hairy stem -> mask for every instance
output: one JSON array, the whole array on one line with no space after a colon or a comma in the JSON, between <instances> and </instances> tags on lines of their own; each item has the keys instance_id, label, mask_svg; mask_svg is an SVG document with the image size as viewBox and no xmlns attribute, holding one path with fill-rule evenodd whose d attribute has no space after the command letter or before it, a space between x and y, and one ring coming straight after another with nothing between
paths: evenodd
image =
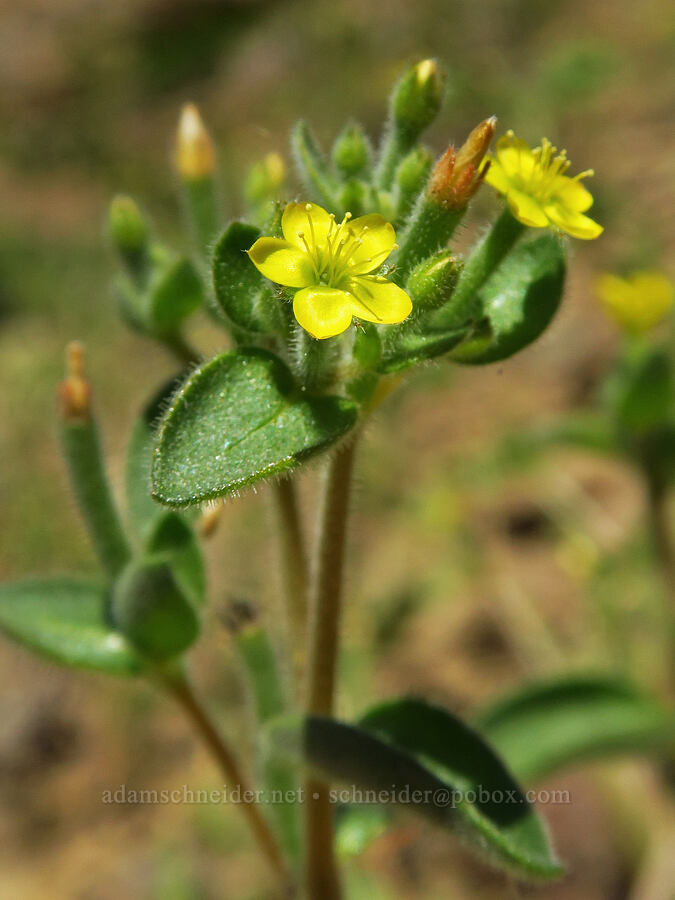
<instances>
[{"instance_id":1,"label":"hairy stem","mask_svg":"<svg viewBox=\"0 0 675 900\"><path fill-rule=\"evenodd\" d=\"M230 788L239 787L241 799L241 807L259 847L282 886L284 896L291 896L291 882L281 850L269 824L253 799L255 795L235 755L218 731L210 717L195 695L191 686L183 674L174 674L164 679L164 684L169 692L177 701L219 765Z\"/></svg>"},{"instance_id":2,"label":"hairy stem","mask_svg":"<svg viewBox=\"0 0 675 900\"><path fill-rule=\"evenodd\" d=\"M307 607L308 571L305 541L301 525L295 482L291 478L278 481L273 485L273 496L278 516L284 585L286 600L286 625L289 646L292 656L292 667L297 685L303 675L307 624Z\"/></svg>"},{"instance_id":3,"label":"hairy stem","mask_svg":"<svg viewBox=\"0 0 675 900\"><path fill-rule=\"evenodd\" d=\"M353 440L340 448L330 461L326 475L310 607L310 623L307 686L307 714L331 716L334 705L336 664L338 652L345 549L350 489L356 444ZM309 900L337 900L341 895L340 885L334 853L334 834L333 815L327 785L319 779L309 778L306 784L306 889Z\"/></svg>"}]
</instances>

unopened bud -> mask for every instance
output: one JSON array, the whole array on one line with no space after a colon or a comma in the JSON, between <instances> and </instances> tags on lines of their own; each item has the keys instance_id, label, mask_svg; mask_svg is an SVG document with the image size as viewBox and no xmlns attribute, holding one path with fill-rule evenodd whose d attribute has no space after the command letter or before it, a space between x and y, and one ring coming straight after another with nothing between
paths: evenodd
<instances>
[{"instance_id":1,"label":"unopened bud","mask_svg":"<svg viewBox=\"0 0 675 900\"><path fill-rule=\"evenodd\" d=\"M141 252L147 244L149 232L147 224L134 200L130 196L118 195L111 202L109 213L108 224L110 236L117 247L123 254L133 254Z\"/></svg>"},{"instance_id":2,"label":"unopened bud","mask_svg":"<svg viewBox=\"0 0 675 900\"><path fill-rule=\"evenodd\" d=\"M448 209L463 209L479 188L487 171L488 164L480 166L495 134L497 118L493 116L480 123L472 132L457 152L451 145L438 161L432 173L429 188L429 195Z\"/></svg>"},{"instance_id":3,"label":"unopened bud","mask_svg":"<svg viewBox=\"0 0 675 900\"><path fill-rule=\"evenodd\" d=\"M181 178L187 181L199 181L210 177L214 174L216 166L216 157L215 150L212 140L205 127L198 109L194 104L186 104L183 108L179 123L176 148L176 167Z\"/></svg>"},{"instance_id":4,"label":"unopened bud","mask_svg":"<svg viewBox=\"0 0 675 900\"><path fill-rule=\"evenodd\" d=\"M413 299L414 309L434 309L446 303L450 300L461 270L461 263L448 251L442 251L419 264L412 272L406 286Z\"/></svg>"},{"instance_id":5,"label":"unopened bud","mask_svg":"<svg viewBox=\"0 0 675 900\"><path fill-rule=\"evenodd\" d=\"M273 152L268 154L261 160L255 163L249 171L245 181L244 189L245 197L250 204L256 205L275 198L284 184L286 177L286 168L283 159L279 153Z\"/></svg>"},{"instance_id":6,"label":"unopened bud","mask_svg":"<svg viewBox=\"0 0 675 900\"><path fill-rule=\"evenodd\" d=\"M66 377L59 387L58 396L61 417L65 420L84 419L89 418L91 410L91 391L89 383L84 376L84 348L80 342L73 341L66 347Z\"/></svg>"},{"instance_id":7,"label":"unopened bud","mask_svg":"<svg viewBox=\"0 0 675 900\"><path fill-rule=\"evenodd\" d=\"M333 162L340 173L346 178L358 176L368 167L371 159L371 148L367 137L359 124L354 123L346 126L336 140L332 150L332 156Z\"/></svg>"},{"instance_id":8,"label":"unopened bud","mask_svg":"<svg viewBox=\"0 0 675 900\"><path fill-rule=\"evenodd\" d=\"M440 110L443 90L443 77L435 60L427 59L414 66L405 73L394 89L392 100L392 108L394 120L397 127L406 132L413 141L433 121Z\"/></svg>"}]
</instances>

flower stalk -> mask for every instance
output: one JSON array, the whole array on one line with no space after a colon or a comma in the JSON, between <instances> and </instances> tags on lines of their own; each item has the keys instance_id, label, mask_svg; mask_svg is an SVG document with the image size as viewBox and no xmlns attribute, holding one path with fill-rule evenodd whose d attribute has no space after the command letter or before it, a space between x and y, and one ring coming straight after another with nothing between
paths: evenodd
<instances>
[{"instance_id":1,"label":"flower stalk","mask_svg":"<svg viewBox=\"0 0 675 900\"><path fill-rule=\"evenodd\" d=\"M164 676L163 683L168 693L176 700L222 770L229 788L239 788L242 812L246 818L259 848L282 887L284 896L292 896L292 884L280 846L269 824L254 801L255 793L236 756L216 727L208 713L198 700L189 682L182 671L178 670Z\"/></svg>"},{"instance_id":2,"label":"flower stalk","mask_svg":"<svg viewBox=\"0 0 675 900\"><path fill-rule=\"evenodd\" d=\"M344 574L344 564L350 492L357 440L353 439L338 450L329 463L326 476L311 596L306 711L308 715L331 716L334 710L336 669L338 655ZM306 782L306 889L309 900L336 900L342 895L334 852L334 835L333 812L326 783L311 776Z\"/></svg>"},{"instance_id":3,"label":"flower stalk","mask_svg":"<svg viewBox=\"0 0 675 900\"><path fill-rule=\"evenodd\" d=\"M217 233L219 225L219 219L216 184L216 156L214 144L204 125L198 109L194 104L186 104L182 110L177 134L175 159L177 172L180 178L186 215L196 248L204 262L208 262L211 244Z\"/></svg>"}]
</instances>

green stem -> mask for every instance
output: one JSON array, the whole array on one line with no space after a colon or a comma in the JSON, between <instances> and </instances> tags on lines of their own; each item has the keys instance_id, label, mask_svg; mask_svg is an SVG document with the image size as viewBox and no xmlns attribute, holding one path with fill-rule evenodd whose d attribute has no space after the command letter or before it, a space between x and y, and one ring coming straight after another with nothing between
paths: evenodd
<instances>
[{"instance_id":1,"label":"green stem","mask_svg":"<svg viewBox=\"0 0 675 900\"><path fill-rule=\"evenodd\" d=\"M202 262L206 267L210 267L211 246L217 235L219 224L219 217L216 185L214 176L209 176L201 179L183 180L182 185L186 215L196 249Z\"/></svg>"},{"instance_id":2,"label":"green stem","mask_svg":"<svg viewBox=\"0 0 675 900\"><path fill-rule=\"evenodd\" d=\"M386 128L383 138L375 174L375 185L382 190L388 190L392 187L397 167L414 145L414 139L396 126L394 122L390 122Z\"/></svg>"},{"instance_id":3,"label":"green stem","mask_svg":"<svg viewBox=\"0 0 675 900\"><path fill-rule=\"evenodd\" d=\"M300 683L303 674L307 625L307 607L308 569L304 535L302 530L295 483L291 478L278 480L273 486L273 496L278 516L286 606L286 626L296 684Z\"/></svg>"},{"instance_id":4,"label":"green stem","mask_svg":"<svg viewBox=\"0 0 675 900\"><path fill-rule=\"evenodd\" d=\"M310 715L329 716L333 713L343 586L343 575L350 488L353 470L356 443L353 439L338 450L330 461L326 475L311 602L306 711ZM333 813L327 785L319 779L311 777L306 781L306 889L309 900L336 900L342 895L334 852L334 836Z\"/></svg>"},{"instance_id":5,"label":"green stem","mask_svg":"<svg viewBox=\"0 0 675 900\"><path fill-rule=\"evenodd\" d=\"M394 259L396 266L393 278L397 283L403 285L415 266L422 261L445 247L465 214L467 208L457 209L449 209L425 192L412 212L410 220L401 238L399 249Z\"/></svg>"},{"instance_id":6,"label":"green stem","mask_svg":"<svg viewBox=\"0 0 675 900\"><path fill-rule=\"evenodd\" d=\"M67 465L72 488L98 556L109 575L116 576L131 558L131 552L111 492L104 466L98 430L94 420L89 413L82 416L63 419L61 425L61 438L64 457Z\"/></svg>"},{"instance_id":7,"label":"green stem","mask_svg":"<svg viewBox=\"0 0 675 900\"><path fill-rule=\"evenodd\" d=\"M476 312L478 292L522 234L526 227L512 216L507 207L467 259L447 309L440 309L433 318L434 327L442 328L469 321Z\"/></svg>"},{"instance_id":8,"label":"green stem","mask_svg":"<svg viewBox=\"0 0 675 900\"><path fill-rule=\"evenodd\" d=\"M284 896L289 896L291 883L280 847L267 821L261 813L255 801L255 795L235 755L218 731L210 717L195 695L187 679L183 674L173 673L164 679L164 686L179 704L219 765L224 775L229 789L238 788L241 799L241 807L259 847L282 886Z\"/></svg>"},{"instance_id":9,"label":"green stem","mask_svg":"<svg viewBox=\"0 0 675 900\"><path fill-rule=\"evenodd\" d=\"M288 707L275 651L267 630L260 624L254 622L234 630L233 643L238 653L247 682L250 688L258 725L262 727L272 719L284 713ZM302 844L298 805L288 799L297 796L297 781L295 771L287 761L276 757L272 754L263 754L263 775L270 805L269 812L275 823L283 847L289 859L297 864L302 854Z\"/></svg>"}]
</instances>

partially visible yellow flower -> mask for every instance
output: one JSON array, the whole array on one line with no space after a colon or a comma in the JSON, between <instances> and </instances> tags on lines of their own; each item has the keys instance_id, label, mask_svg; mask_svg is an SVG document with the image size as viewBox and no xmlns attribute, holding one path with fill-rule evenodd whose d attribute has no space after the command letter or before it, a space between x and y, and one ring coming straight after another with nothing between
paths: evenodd
<instances>
[{"instance_id":1,"label":"partially visible yellow flower","mask_svg":"<svg viewBox=\"0 0 675 900\"><path fill-rule=\"evenodd\" d=\"M542 228L552 226L580 239L595 239L602 233L603 227L583 214L591 207L593 200L591 193L579 182L594 173L589 169L571 178L565 174L570 164L564 150L556 156L556 148L544 138L541 145L533 150L510 130L497 142L495 153L484 180L505 196L512 214L522 223L531 227Z\"/></svg>"},{"instance_id":2,"label":"partially visible yellow flower","mask_svg":"<svg viewBox=\"0 0 675 900\"><path fill-rule=\"evenodd\" d=\"M610 316L627 332L637 334L645 332L662 320L673 307L674 293L673 283L662 272L645 270L634 273L626 278L607 273L599 277L596 284L596 291Z\"/></svg>"},{"instance_id":3,"label":"partially visible yellow flower","mask_svg":"<svg viewBox=\"0 0 675 900\"><path fill-rule=\"evenodd\" d=\"M391 225L379 214L366 215L353 220L348 212L340 224L322 208L312 203L290 203L284 210L281 223L284 238L260 237L248 252L253 263L264 276L279 284L299 289L294 297L293 310L298 323L315 338L324 339L343 333L355 318L381 324L394 324L403 321L412 311L411 299L405 291L382 276L374 274L395 248L395 232Z\"/></svg>"}]
</instances>

